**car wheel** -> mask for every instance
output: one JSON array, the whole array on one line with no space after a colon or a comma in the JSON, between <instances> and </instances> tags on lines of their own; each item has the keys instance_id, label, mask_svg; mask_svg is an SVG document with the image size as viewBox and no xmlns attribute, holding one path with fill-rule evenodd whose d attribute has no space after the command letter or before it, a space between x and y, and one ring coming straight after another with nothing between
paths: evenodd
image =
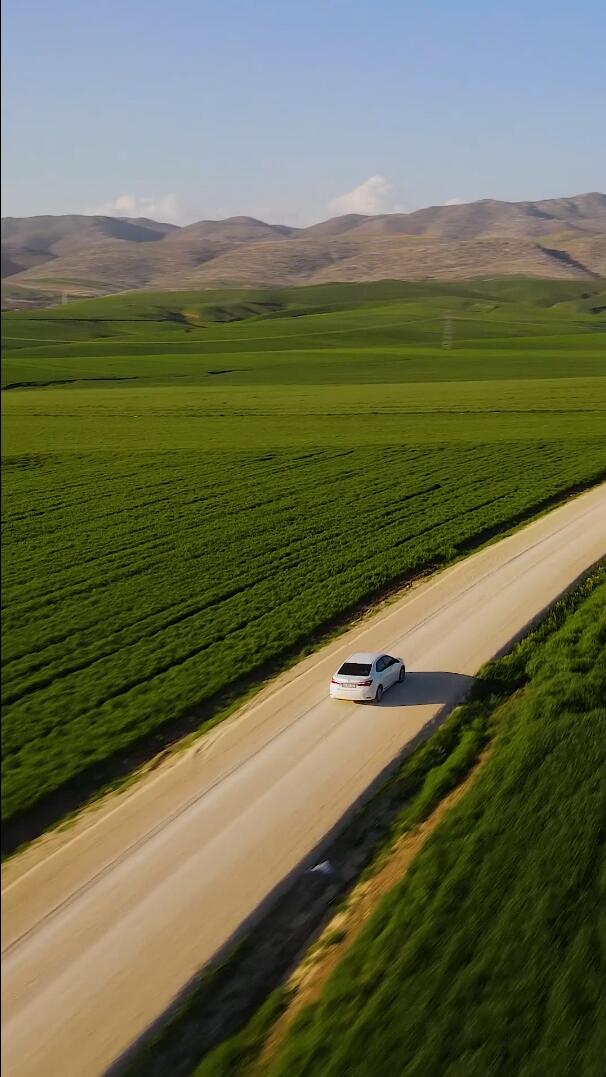
<instances>
[{"instance_id":1,"label":"car wheel","mask_svg":"<svg viewBox=\"0 0 606 1077\"><path fill-rule=\"evenodd\" d=\"M379 704L381 700L383 695L383 685L379 684L376 691L375 700Z\"/></svg>"},{"instance_id":2,"label":"car wheel","mask_svg":"<svg viewBox=\"0 0 606 1077\"><path fill-rule=\"evenodd\" d=\"M402 665L399 674L399 679L398 677L399 682L403 682L405 679L406 675L406 671L404 665Z\"/></svg>"}]
</instances>

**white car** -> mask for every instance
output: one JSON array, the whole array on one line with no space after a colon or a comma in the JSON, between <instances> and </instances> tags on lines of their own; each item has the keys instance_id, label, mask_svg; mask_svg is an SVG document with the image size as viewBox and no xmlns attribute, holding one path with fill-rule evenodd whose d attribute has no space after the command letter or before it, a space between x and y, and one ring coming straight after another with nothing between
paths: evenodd
<instances>
[{"instance_id":1,"label":"white car","mask_svg":"<svg viewBox=\"0 0 606 1077\"><path fill-rule=\"evenodd\" d=\"M379 703L384 692L395 683L402 682L405 678L406 673L404 664L401 659L385 654L357 653L350 656L341 666L331 679L330 690L330 698L360 701L374 700Z\"/></svg>"}]
</instances>

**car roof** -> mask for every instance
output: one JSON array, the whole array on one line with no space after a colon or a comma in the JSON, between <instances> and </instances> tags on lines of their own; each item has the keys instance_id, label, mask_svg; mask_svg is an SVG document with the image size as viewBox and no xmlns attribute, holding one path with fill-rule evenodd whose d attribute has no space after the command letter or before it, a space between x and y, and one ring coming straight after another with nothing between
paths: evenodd
<instances>
[{"instance_id":1,"label":"car roof","mask_svg":"<svg viewBox=\"0 0 606 1077\"><path fill-rule=\"evenodd\" d=\"M375 653L356 653L348 657L345 661L366 664L371 664L382 656L383 652L379 652Z\"/></svg>"}]
</instances>

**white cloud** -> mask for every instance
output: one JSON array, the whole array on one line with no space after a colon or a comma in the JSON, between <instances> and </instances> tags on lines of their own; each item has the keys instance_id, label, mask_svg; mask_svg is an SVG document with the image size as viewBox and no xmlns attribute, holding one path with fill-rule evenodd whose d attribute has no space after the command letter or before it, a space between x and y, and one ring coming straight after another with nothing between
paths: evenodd
<instances>
[{"instance_id":1,"label":"white cloud","mask_svg":"<svg viewBox=\"0 0 606 1077\"><path fill-rule=\"evenodd\" d=\"M456 198L452 198L447 200L444 204L446 206L452 206L465 204L463 199Z\"/></svg>"},{"instance_id":2,"label":"white cloud","mask_svg":"<svg viewBox=\"0 0 606 1077\"><path fill-rule=\"evenodd\" d=\"M168 194L152 197L123 194L118 196L113 200L84 211L88 214L135 218L140 217L150 218L157 221L177 224L183 222L185 211L174 194Z\"/></svg>"},{"instance_id":3,"label":"white cloud","mask_svg":"<svg viewBox=\"0 0 606 1077\"><path fill-rule=\"evenodd\" d=\"M373 175L352 190L333 199L329 205L329 210L336 214L356 214L371 215L386 212L393 212L397 210L394 200L395 193L393 185L384 177L380 175Z\"/></svg>"}]
</instances>

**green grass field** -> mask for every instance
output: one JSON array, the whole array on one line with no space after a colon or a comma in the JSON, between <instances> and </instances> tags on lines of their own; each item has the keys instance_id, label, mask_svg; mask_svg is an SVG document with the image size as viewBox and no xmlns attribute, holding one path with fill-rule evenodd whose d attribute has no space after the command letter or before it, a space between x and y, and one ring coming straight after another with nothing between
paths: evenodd
<instances>
[{"instance_id":1,"label":"green grass field","mask_svg":"<svg viewBox=\"0 0 606 1077\"><path fill-rule=\"evenodd\" d=\"M82 798L111 775L115 762L213 715L233 680L243 685L287 658L384 587L425 567L442 564L572 489L606 474L606 324L603 283L508 280L449 284L384 283L251 292L131 294L4 316L3 407L4 550L3 555L3 819L44 812L50 798L69 788ZM445 317L452 320L455 347L441 347Z\"/></svg>"},{"instance_id":2,"label":"green grass field","mask_svg":"<svg viewBox=\"0 0 606 1077\"><path fill-rule=\"evenodd\" d=\"M525 645L493 670L528 683L494 714L497 732L493 751L467 794L448 814L414 862L405 879L387 895L329 981L319 1001L300 1013L275 1059L261 1070L275 1077L405 1074L409 1077L483 1077L487 1074L564 1077L572 1072L589 1077L602 1073L606 1048L604 836L606 813L606 584L602 581L552 637L529 653ZM207 1059L198 1074L256 1073L255 1059L266 1034L254 1026Z\"/></svg>"}]
</instances>

